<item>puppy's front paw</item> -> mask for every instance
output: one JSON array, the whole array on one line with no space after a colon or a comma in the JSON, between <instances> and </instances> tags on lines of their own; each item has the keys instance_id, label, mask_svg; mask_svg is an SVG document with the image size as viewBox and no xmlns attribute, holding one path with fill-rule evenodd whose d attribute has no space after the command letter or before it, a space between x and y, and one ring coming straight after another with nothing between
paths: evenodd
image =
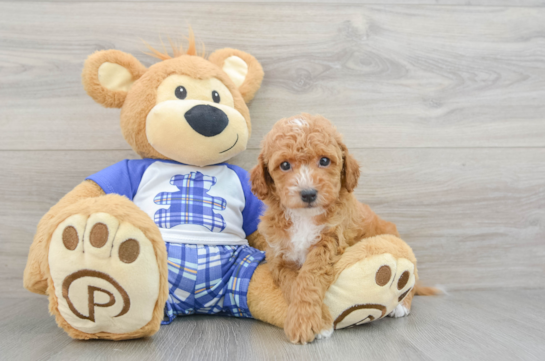
<instances>
[{"instance_id":1,"label":"puppy's front paw","mask_svg":"<svg viewBox=\"0 0 545 361\"><path fill-rule=\"evenodd\" d=\"M396 306L396 307L389 315L388 313L388 317L398 318L407 316L410 312L410 309L406 307L403 303L401 303Z\"/></svg>"},{"instance_id":2,"label":"puppy's front paw","mask_svg":"<svg viewBox=\"0 0 545 361\"><path fill-rule=\"evenodd\" d=\"M297 344L305 344L313 341L322 328L322 324L321 307L312 307L307 304L297 303L293 303L289 306L284 328L284 330L290 342Z\"/></svg>"}]
</instances>

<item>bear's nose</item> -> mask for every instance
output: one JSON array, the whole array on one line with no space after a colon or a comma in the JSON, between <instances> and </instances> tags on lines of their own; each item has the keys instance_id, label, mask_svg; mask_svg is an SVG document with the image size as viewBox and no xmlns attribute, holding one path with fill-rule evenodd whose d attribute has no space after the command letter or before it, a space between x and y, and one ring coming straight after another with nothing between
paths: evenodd
<instances>
[{"instance_id":1,"label":"bear's nose","mask_svg":"<svg viewBox=\"0 0 545 361\"><path fill-rule=\"evenodd\" d=\"M206 137L211 137L219 134L227 127L229 120L226 114L218 108L208 105L197 105L188 110L185 114L185 118L190 126L198 133Z\"/></svg>"}]
</instances>

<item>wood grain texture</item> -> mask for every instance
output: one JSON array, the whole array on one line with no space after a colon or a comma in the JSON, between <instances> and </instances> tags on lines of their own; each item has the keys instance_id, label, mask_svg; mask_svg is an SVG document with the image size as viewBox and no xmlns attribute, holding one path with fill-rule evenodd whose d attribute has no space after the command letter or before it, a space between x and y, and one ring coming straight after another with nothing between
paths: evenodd
<instances>
[{"instance_id":1,"label":"wood grain texture","mask_svg":"<svg viewBox=\"0 0 545 361\"><path fill-rule=\"evenodd\" d=\"M412 314L402 319L385 319L354 328L335 332L331 338L304 346L291 345L286 339L282 330L254 320L203 316L193 316L176 319L170 326L163 326L154 337L142 340L118 342L104 341L73 341L56 325L53 317L47 315L47 298L0 299L0 345L3 360L101 360L105 359L126 360L259 360L263 359L278 360L422 360L541 360L545 351L544 318L535 316L541 313L545 290L490 291L457 292L447 296L414 298Z\"/></svg>"},{"instance_id":2,"label":"wood grain texture","mask_svg":"<svg viewBox=\"0 0 545 361\"><path fill-rule=\"evenodd\" d=\"M545 285L545 58L545 0L339 0L285 0L274 3L258 0L185 2L155 1L0 1L0 294L0 358L12 360L75 360L97 359L136 360L179 359L394 360L542 360L545 353L545 319L541 316ZM133 53L147 65L153 64L140 39L159 46L158 35L185 35L189 24L210 51L227 46L249 51L261 61L266 73L263 86L251 106L254 133L247 151L232 161L248 170L255 164L260 140L276 120L302 112L321 113L335 122L363 169L356 195L384 218L396 223L403 238L412 246L418 258L421 280L430 285L440 284L453 293L443 297L416 297L410 318L390 319L335 333L331 339L302 347L288 344L282 331L257 321L216 317L188 317L162 328L154 338L123 342L80 342L69 339L47 313L47 298L28 293L22 286L22 274L37 222L58 199L89 175L123 159L136 157L121 136L118 110L102 109L83 92L79 75L85 58L96 50L113 48Z\"/></svg>"},{"instance_id":3,"label":"wood grain texture","mask_svg":"<svg viewBox=\"0 0 545 361\"><path fill-rule=\"evenodd\" d=\"M96 50L114 48L134 53L148 65L154 61L142 53L145 49L140 38L158 46L157 34L185 34L189 23L209 51L226 46L241 48L255 55L263 64L266 74L262 89L251 106L254 131L249 147L254 148L276 120L304 111L323 114L337 123L351 148L408 147L545 147L545 101L545 28L545 9L510 7L379 6L318 4L230 4L226 7L211 3L91 2L66 3L62 2L40 3L2 2L0 11L0 150L43 149L129 149L119 132L118 111L102 109L85 94L80 83L81 68L86 57Z\"/></svg>"},{"instance_id":4,"label":"wood grain texture","mask_svg":"<svg viewBox=\"0 0 545 361\"><path fill-rule=\"evenodd\" d=\"M335 1L331 0L278 0L274 1L268 0L238 0L237 3L310 3L328 3L343 4L386 5L438 5L461 6L486 6L519 7L540 7L545 6L545 0L339 0ZM174 0L96 0L93 2L160 2L164 3L175 2ZM234 3L230 0L206 0L194 1L180 0L176 2L191 3L201 2L218 3ZM20 2L51 2L51 0L16 0ZM89 0L55 0L55 2L84 2ZM14 0L0 0L0 2L14 2Z\"/></svg>"},{"instance_id":5,"label":"wood grain texture","mask_svg":"<svg viewBox=\"0 0 545 361\"><path fill-rule=\"evenodd\" d=\"M382 217L396 223L402 238L412 246L418 259L421 279L428 284L440 284L450 289L545 288L545 246L543 242L545 238L545 170L543 164L545 149L413 149L366 149L352 151L362 165L362 176L356 192L358 199L370 205ZM86 177L122 159L136 157L132 151L2 151L0 157L3 171L0 175L0 198L2 202L0 209L0 262L4 269L0 274L0 288L13 297L27 294L22 287L22 274L36 225L43 214L60 198ZM256 163L257 151L251 150L234 159L234 163L249 170Z\"/></svg>"}]
</instances>

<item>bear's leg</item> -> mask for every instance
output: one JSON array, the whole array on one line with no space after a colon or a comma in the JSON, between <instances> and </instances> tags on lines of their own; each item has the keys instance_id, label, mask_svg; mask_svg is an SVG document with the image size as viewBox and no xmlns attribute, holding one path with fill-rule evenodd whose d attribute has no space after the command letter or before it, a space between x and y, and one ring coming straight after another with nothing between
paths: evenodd
<instances>
[{"instance_id":1,"label":"bear's leg","mask_svg":"<svg viewBox=\"0 0 545 361\"><path fill-rule=\"evenodd\" d=\"M348 248L334 266L335 280L326 293L324 303L332 317L332 324L320 333L316 338L322 338L330 336L334 330L369 322L384 317L393 311L406 298L411 296L417 276L416 269L416 260L410 247L399 238L389 235L382 235L362 240ZM253 317L279 327L283 327L287 312L288 306L279 287L275 283L266 263L257 268L251 281L248 292L248 304Z\"/></svg>"},{"instance_id":2,"label":"bear's leg","mask_svg":"<svg viewBox=\"0 0 545 361\"><path fill-rule=\"evenodd\" d=\"M267 263L262 263L255 270L249 285L247 298L248 302L248 307L253 317L264 322L283 328L287 312L288 306L281 289L277 286L272 275Z\"/></svg>"},{"instance_id":3,"label":"bear's leg","mask_svg":"<svg viewBox=\"0 0 545 361\"><path fill-rule=\"evenodd\" d=\"M414 286L417 279L416 259L410 247L400 239L391 235L382 235L362 240L346 250L342 257L335 265L335 281L327 291L324 302L328 307L334 320L332 326L333 330L364 324L382 318L396 310L399 305L403 305L408 312L414 291ZM408 299L408 303L402 304Z\"/></svg>"},{"instance_id":4,"label":"bear's leg","mask_svg":"<svg viewBox=\"0 0 545 361\"><path fill-rule=\"evenodd\" d=\"M105 339L120 340L150 336L158 330L163 316L165 302L168 295L166 250L159 231L151 219L126 198L113 195L107 195L77 202L56 216L58 224L51 238L48 249L48 261L49 265L48 290L51 313L55 315L57 322L71 337L81 339Z\"/></svg>"}]
</instances>

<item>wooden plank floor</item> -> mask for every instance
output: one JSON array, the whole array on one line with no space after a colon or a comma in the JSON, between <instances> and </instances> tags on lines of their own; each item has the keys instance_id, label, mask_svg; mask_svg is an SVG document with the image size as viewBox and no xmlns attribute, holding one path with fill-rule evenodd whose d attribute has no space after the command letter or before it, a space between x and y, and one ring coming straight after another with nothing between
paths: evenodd
<instances>
[{"instance_id":1,"label":"wooden plank floor","mask_svg":"<svg viewBox=\"0 0 545 361\"><path fill-rule=\"evenodd\" d=\"M542 267L545 259L545 230L542 226L544 218L545 178L545 149L522 148L508 149L436 149L431 153L429 149L414 148L405 150L391 149L354 149L353 154L359 159L363 169L362 184L356 191L357 198L367 202L384 218L395 222L404 239L414 248L419 261L419 275L428 284L441 284L452 290L495 288L545 288L545 279ZM39 219L56 201L87 176L121 159L135 157L133 151L1 151L0 163L11 171L0 174L0 194L3 200L0 215L0 261L6 271L0 273L0 280L10 297L19 297L28 293L22 287L21 280L29 245ZM235 159L234 163L248 169L256 162L257 150L249 150Z\"/></svg>"},{"instance_id":2,"label":"wooden plank floor","mask_svg":"<svg viewBox=\"0 0 545 361\"><path fill-rule=\"evenodd\" d=\"M386 319L347 330L339 330L329 339L302 346L288 343L282 330L258 321L208 316L195 316L178 319L171 325L163 326L156 335L149 339L119 342L101 341L77 341L69 339L55 323L53 317L47 315L47 301L42 298L0 299L0 358L4 360L239 360L356 360L480 360L542 360L545 353L545 318L541 316L545 290L522 290L517 292L505 291L477 291L459 292L443 297L416 297L412 314L402 319Z\"/></svg>"},{"instance_id":3,"label":"wooden plank floor","mask_svg":"<svg viewBox=\"0 0 545 361\"><path fill-rule=\"evenodd\" d=\"M118 111L102 108L92 101L82 89L80 75L84 59L98 49L114 48L136 54L147 66L155 61L141 52L146 51L141 38L159 47L158 34L185 34L189 23L209 51L228 46L241 48L255 55L262 63L266 73L264 82L250 109L254 125L249 147L255 149L264 135L278 119L304 111L322 114L334 121L344 133L349 148L545 147L545 102L544 34L545 8L514 7L380 6L313 4L233 4L222 6L216 4L124 2L109 3L107 12L104 2L65 3L61 2L41 3L0 2L0 58L2 81L0 89L0 150L55 150L130 149L119 133Z\"/></svg>"},{"instance_id":4,"label":"wooden plank floor","mask_svg":"<svg viewBox=\"0 0 545 361\"><path fill-rule=\"evenodd\" d=\"M384 5L443 5L466 6L492 6L515 7L540 7L545 6L545 0L379 0L339 0L335 1L329 0L276 0L275 3L317 3L356 4L375 5L379 4ZM97 0L97 2L174 2L171 0ZM274 2L269 0L238 0L237 3L269 3ZM225 3L233 3L233 0L201 0L197 2ZM54 0L57 2L85 2L89 0ZM51 0L17 0L23 2L51 2ZM15 0L0 0L0 2L12 2Z\"/></svg>"},{"instance_id":5,"label":"wooden plank floor","mask_svg":"<svg viewBox=\"0 0 545 361\"><path fill-rule=\"evenodd\" d=\"M418 0L354 1L291 0L274 3L259 0L184 2L158 1L0 1L0 310L0 359L101 359L108 358L167 359L171 358L230 359L328 359L341 354L343 359L544 359L542 331L545 321L539 308L545 288L545 0ZM84 59L95 50L114 48L135 54L147 66L156 61L145 55L141 39L160 47L159 35L184 36L190 24L209 52L227 46L249 51L262 62L266 75L262 87L250 107L254 129L248 151L232 160L248 170L255 164L260 141L277 119L304 111L323 114L338 126L351 150L362 165L362 178L355 195L385 218L394 222L417 255L421 279L453 291L450 297L417 298L412 318L391 320L335 334L333 339L301 348L287 344L281 331L255 321L214 318L189 318L161 330L153 339L119 343L70 341L47 314L47 300L30 294L22 288L22 273L37 221L51 205L87 176L124 158L136 158L120 134L118 110L104 109L92 101L82 89L80 75Z\"/></svg>"}]
</instances>

